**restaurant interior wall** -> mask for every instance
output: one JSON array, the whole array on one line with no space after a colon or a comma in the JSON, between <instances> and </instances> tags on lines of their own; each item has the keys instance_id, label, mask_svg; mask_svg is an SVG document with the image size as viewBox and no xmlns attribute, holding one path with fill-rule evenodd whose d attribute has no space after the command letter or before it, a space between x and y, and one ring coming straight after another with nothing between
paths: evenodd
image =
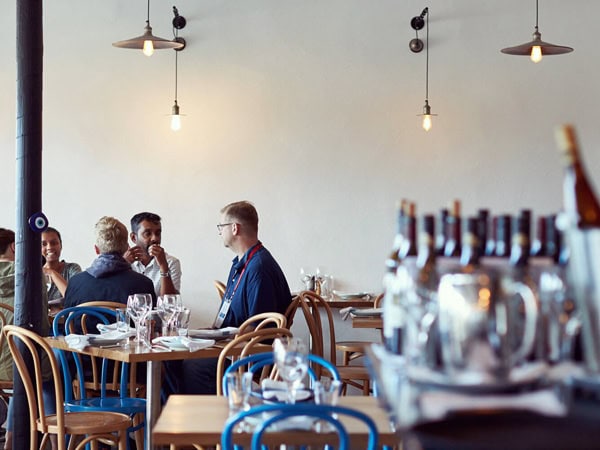
<instances>
[{"instance_id":1,"label":"restaurant interior wall","mask_svg":"<svg viewBox=\"0 0 600 450\"><path fill-rule=\"evenodd\" d=\"M395 203L400 197L417 201L419 213L436 211L455 198L462 199L466 215L487 206L495 213L513 213L526 206L545 215L561 208L561 162L553 140L553 126L565 122L576 123L592 179L598 179L600 164L598 122L600 50L592 37L600 2L545 0L540 8L541 31L546 39L576 48L570 55L545 57L538 65L526 58L501 54L499 49L528 39L534 23L533 7L520 0L451 1L275 0L179 0L176 5L189 22L181 34L189 44L179 60L179 102L183 116L181 131L174 133L168 125L173 92L173 50L160 50L148 59L140 51L117 49L110 44L143 27L145 2L52 0L45 2L43 194L44 212L64 236L63 258L88 267L93 258L93 225L103 215L114 215L127 224L133 214L147 209L163 216L163 247L181 260L183 269L182 294L194 312L194 325L208 325L218 306L212 280L226 278L233 255L222 243L215 228L222 205L243 198L254 202L260 213L260 237L281 264L293 290L299 289L299 267L323 267L335 277L338 289L345 291L380 291L384 264L395 230ZM15 1L9 1L0 17L0 93L0 156L2 204L0 226L15 227L15 94L16 88ZM430 62L429 99L435 114L432 131L424 133L418 116L423 105L425 53L413 54L407 46L414 33L408 21L426 5L430 10ZM152 2L152 25L157 35L171 36L172 3L156 0Z\"/></svg>"}]
</instances>

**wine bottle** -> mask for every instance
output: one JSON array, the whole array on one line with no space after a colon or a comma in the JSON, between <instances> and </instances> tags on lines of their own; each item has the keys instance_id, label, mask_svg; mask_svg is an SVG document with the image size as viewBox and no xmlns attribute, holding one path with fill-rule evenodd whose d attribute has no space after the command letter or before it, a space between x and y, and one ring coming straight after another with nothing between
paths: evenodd
<instances>
[{"instance_id":1,"label":"wine bottle","mask_svg":"<svg viewBox=\"0 0 600 450\"><path fill-rule=\"evenodd\" d=\"M521 215L513 219L510 256L510 264L514 267L522 267L527 266L530 254L530 229L528 215Z\"/></svg>"},{"instance_id":2,"label":"wine bottle","mask_svg":"<svg viewBox=\"0 0 600 450\"><path fill-rule=\"evenodd\" d=\"M531 256L536 257L547 257L547 220L545 216L538 216L537 219L536 228L535 239L532 244L531 251Z\"/></svg>"},{"instance_id":3,"label":"wine bottle","mask_svg":"<svg viewBox=\"0 0 600 450\"><path fill-rule=\"evenodd\" d=\"M461 253L461 216L460 209L461 205L459 199L452 202L452 208L450 209L446 224L447 226L447 238L444 250L444 255L448 257L459 257Z\"/></svg>"},{"instance_id":4,"label":"wine bottle","mask_svg":"<svg viewBox=\"0 0 600 450\"><path fill-rule=\"evenodd\" d=\"M439 213L437 225L437 233L435 239L435 250L437 256L443 256L447 237L446 232L446 228L447 218L449 213L447 208L442 208Z\"/></svg>"},{"instance_id":5,"label":"wine bottle","mask_svg":"<svg viewBox=\"0 0 600 450\"><path fill-rule=\"evenodd\" d=\"M477 234L479 249L479 254L482 256L486 254L486 250L488 238L489 216L489 209L479 209L477 214L478 222L478 227Z\"/></svg>"},{"instance_id":6,"label":"wine bottle","mask_svg":"<svg viewBox=\"0 0 600 450\"><path fill-rule=\"evenodd\" d=\"M496 229L496 239L494 253L495 251L495 256L508 258L510 255L511 224L511 215L502 215L498 217Z\"/></svg>"},{"instance_id":7,"label":"wine bottle","mask_svg":"<svg viewBox=\"0 0 600 450\"><path fill-rule=\"evenodd\" d=\"M485 255L490 257L495 256L495 246L497 235L497 230L498 216L493 216L491 223L491 232L489 233L485 249Z\"/></svg>"},{"instance_id":8,"label":"wine bottle","mask_svg":"<svg viewBox=\"0 0 600 450\"><path fill-rule=\"evenodd\" d=\"M565 172L563 182L563 196L565 212L580 229L595 228L600 228L600 205L588 178L585 172L584 166L581 158L574 128L570 125L564 125L556 129L556 138L557 144L564 158Z\"/></svg>"},{"instance_id":9,"label":"wine bottle","mask_svg":"<svg viewBox=\"0 0 600 450\"><path fill-rule=\"evenodd\" d=\"M406 200L402 199L397 206L397 229L391 253L386 260L386 270L383 280L384 295L383 302L383 332L384 344L388 351L395 353L401 353L401 332L404 322L404 312L400 304L400 299L397 287L396 274L398 269L401 265L402 261L400 252L405 238L405 220Z\"/></svg>"},{"instance_id":10,"label":"wine bottle","mask_svg":"<svg viewBox=\"0 0 600 450\"><path fill-rule=\"evenodd\" d=\"M418 269L417 282L417 292L420 300L417 314L418 320L418 347L416 351L420 352L416 361L428 367L436 368L441 366L441 355L440 338L436 320L437 312L437 293L439 282L439 276L436 265L435 236L435 217L431 215L424 215L420 222L418 257L416 265Z\"/></svg>"},{"instance_id":11,"label":"wine bottle","mask_svg":"<svg viewBox=\"0 0 600 450\"><path fill-rule=\"evenodd\" d=\"M480 252L480 246L478 240L479 219L476 217L470 217L466 219L466 226L462 236L462 242L460 259L460 263L464 271L470 272L476 268L479 264L481 255Z\"/></svg>"},{"instance_id":12,"label":"wine bottle","mask_svg":"<svg viewBox=\"0 0 600 450\"><path fill-rule=\"evenodd\" d=\"M405 205L404 220L405 221L404 228L404 237L399 254L400 260L403 260L409 257L417 256L416 218L416 208L415 203L410 202Z\"/></svg>"},{"instance_id":13,"label":"wine bottle","mask_svg":"<svg viewBox=\"0 0 600 450\"><path fill-rule=\"evenodd\" d=\"M386 272L389 273L395 274L397 268L401 261L400 256L400 252L404 239L404 223L405 225L404 215L406 200L402 199L397 205L397 223L396 232L391 251L386 260Z\"/></svg>"}]
</instances>

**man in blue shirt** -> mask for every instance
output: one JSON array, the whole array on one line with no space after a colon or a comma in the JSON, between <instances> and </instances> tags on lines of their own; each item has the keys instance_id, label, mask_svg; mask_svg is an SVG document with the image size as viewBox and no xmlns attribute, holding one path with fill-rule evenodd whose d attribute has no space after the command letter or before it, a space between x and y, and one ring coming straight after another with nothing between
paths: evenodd
<instances>
[{"instance_id":1,"label":"man in blue shirt","mask_svg":"<svg viewBox=\"0 0 600 450\"><path fill-rule=\"evenodd\" d=\"M235 253L219 313L214 325L217 328L233 326L237 327L250 317L263 312L274 312L285 313L292 297L287 281L280 267L271 254L258 239L258 214L254 206L245 200L226 205L221 211L221 220L217 228L225 246ZM217 359L183 360L182 391L186 394L216 394L216 374Z\"/></svg>"}]
</instances>

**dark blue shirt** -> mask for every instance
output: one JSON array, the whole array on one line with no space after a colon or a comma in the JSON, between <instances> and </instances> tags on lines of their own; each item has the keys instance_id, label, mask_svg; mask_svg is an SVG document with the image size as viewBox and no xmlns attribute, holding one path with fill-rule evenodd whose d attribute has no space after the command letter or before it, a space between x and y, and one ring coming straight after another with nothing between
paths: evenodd
<instances>
[{"instance_id":1,"label":"dark blue shirt","mask_svg":"<svg viewBox=\"0 0 600 450\"><path fill-rule=\"evenodd\" d=\"M250 317L263 312L277 312L284 314L292 298L287 281L280 267L268 250L260 242L247 251L241 259L237 257L233 259L224 298L228 298L233 294L232 303L221 327L237 327ZM249 256L258 245L260 247L248 261ZM237 285L240 274L241 278Z\"/></svg>"}]
</instances>

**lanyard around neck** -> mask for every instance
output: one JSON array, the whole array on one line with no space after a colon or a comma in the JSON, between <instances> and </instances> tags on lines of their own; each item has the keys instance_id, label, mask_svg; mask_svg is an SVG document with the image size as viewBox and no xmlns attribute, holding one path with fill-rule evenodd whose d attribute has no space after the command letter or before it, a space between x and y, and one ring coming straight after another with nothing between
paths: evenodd
<instances>
[{"instance_id":1,"label":"lanyard around neck","mask_svg":"<svg viewBox=\"0 0 600 450\"><path fill-rule=\"evenodd\" d=\"M231 299L234 297L243 275L249 263L252 258L262 247L262 243L258 243L252 250L248 255L247 259L242 268L241 272L240 272L236 283L230 296L225 295L225 298L229 298Z\"/></svg>"}]
</instances>

